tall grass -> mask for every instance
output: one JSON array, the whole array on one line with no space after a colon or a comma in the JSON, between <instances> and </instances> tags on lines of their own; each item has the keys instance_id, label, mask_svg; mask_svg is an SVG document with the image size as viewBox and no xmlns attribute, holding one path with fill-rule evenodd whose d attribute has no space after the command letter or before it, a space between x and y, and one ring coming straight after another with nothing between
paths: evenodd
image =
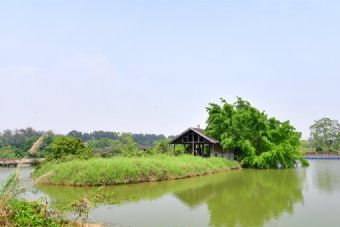
<instances>
[{"instance_id":1,"label":"tall grass","mask_svg":"<svg viewBox=\"0 0 340 227\"><path fill-rule=\"evenodd\" d=\"M239 168L239 164L229 160L221 158L204 158L185 155L177 157L164 155L165 156L133 157L116 157L108 159L99 158L95 158L88 160L74 160L56 163L51 162L43 164L40 168L37 169L33 175L38 184L66 185L79 186L85 186L108 185L133 183L151 181L157 181L171 179L175 179L208 174L225 171L235 168Z\"/></svg>"},{"instance_id":2,"label":"tall grass","mask_svg":"<svg viewBox=\"0 0 340 227\"><path fill-rule=\"evenodd\" d=\"M10 210L8 206L9 201L16 195L15 189L16 181L16 176L17 175L14 174L10 175L4 184L5 185L0 186L0 226L8 226L10 223Z\"/></svg>"},{"instance_id":3,"label":"tall grass","mask_svg":"<svg viewBox=\"0 0 340 227\"><path fill-rule=\"evenodd\" d=\"M30 202L21 199L17 197L24 192L27 186L22 185L20 174L23 158L15 170L0 187L0 227L22 227L26 226L35 227L104 227L100 225L93 225L82 222L74 222L65 220L60 212L50 209L47 202L38 201ZM41 136L31 149L32 154L38 150L43 138ZM81 212L85 211L83 204L75 203L74 208L82 208ZM78 210L74 211L78 213Z\"/></svg>"}]
</instances>

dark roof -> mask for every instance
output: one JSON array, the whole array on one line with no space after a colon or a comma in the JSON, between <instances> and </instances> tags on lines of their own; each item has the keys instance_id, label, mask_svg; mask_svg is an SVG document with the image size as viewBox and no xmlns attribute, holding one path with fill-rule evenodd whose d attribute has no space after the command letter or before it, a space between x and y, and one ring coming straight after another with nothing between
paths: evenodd
<instances>
[{"instance_id":1,"label":"dark roof","mask_svg":"<svg viewBox=\"0 0 340 227\"><path fill-rule=\"evenodd\" d=\"M214 144L218 144L219 142L219 141L209 136L207 136L205 130L200 128L189 128L183 132L170 141L170 145L171 144L176 140L185 134L190 131L192 131L198 134L203 137L208 141Z\"/></svg>"}]
</instances>

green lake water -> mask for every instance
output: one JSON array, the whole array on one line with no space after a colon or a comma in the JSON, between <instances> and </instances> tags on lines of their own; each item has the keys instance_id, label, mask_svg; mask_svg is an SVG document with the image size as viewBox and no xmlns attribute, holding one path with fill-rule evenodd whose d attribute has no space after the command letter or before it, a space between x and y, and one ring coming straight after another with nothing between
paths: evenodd
<instances>
[{"instance_id":1,"label":"green lake water","mask_svg":"<svg viewBox=\"0 0 340 227\"><path fill-rule=\"evenodd\" d=\"M218 227L317 227L325 226L330 227L340 227L340 161L316 161L310 161L310 167L284 170L239 170L226 173L194 178L162 182L115 186L96 188L85 188L42 186L35 188L23 195L27 198L34 199L44 196L56 207L64 207L72 201L79 199L85 194L90 198L96 195L100 195L105 203L91 210L90 217L91 222L104 224L108 226L137 227L205 227L209 226ZM9 169L1 169L0 174L0 184L9 173ZM23 174L28 177L30 169L24 169Z\"/></svg>"}]
</instances>

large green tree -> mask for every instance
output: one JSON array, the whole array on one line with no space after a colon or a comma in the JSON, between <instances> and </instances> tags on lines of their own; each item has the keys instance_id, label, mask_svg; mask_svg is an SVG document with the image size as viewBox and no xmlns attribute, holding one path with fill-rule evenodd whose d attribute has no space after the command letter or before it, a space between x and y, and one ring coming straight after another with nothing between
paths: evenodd
<instances>
[{"instance_id":1,"label":"large green tree","mask_svg":"<svg viewBox=\"0 0 340 227\"><path fill-rule=\"evenodd\" d=\"M340 125L338 121L336 120L332 120L329 118L322 118L314 122L314 124L310 127L311 135L311 141L315 148L320 148L324 146L326 146L328 150L329 151L330 151L338 145L340 140Z\"/></svg>"},{"instance_id":2,"label":"large green tree","mask_svg":"<svg viewBox=\"0 0 340 227\"><path fill-rule=\"evenodd\" d=\"M275 168L279 167L288 168L294 167L299 160L303 164L307 165L307 161L303 159L300 149L300 139L301 133L297 132L295 129L288 121L282 122L274 118L269 118L265 113L260 111L251 105L248 101L238 98L234 104L227 103L225 99L221 99L221 104L212 103L207 107L208 115L206 132L213 137L220 141L224 149L234 150L239 160L244 167L257 168Z\"/></svg>"}]
</instances>

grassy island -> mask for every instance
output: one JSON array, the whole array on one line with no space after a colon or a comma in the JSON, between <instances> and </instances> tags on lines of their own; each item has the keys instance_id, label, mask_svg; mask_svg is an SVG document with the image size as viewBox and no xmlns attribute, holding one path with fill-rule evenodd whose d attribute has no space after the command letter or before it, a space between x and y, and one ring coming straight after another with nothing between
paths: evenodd
<instances>
[{"instance_id":1,"label":"grassy island","mask_svg":"<svg viewBox=\"0 0 340 227\"><path fill-rule=\"evenodd\" d=\"M205 175L240 168L239 163L221 158L204 158L185 155L180 156L156 155L158 156L136 157L115 157L106 159L102 158L94 158L87 160L81 160L77 159L63 162L49 162L44 164L36 170L33 176L37 184L63 185L78 186L89 186L110 185L157 181L172 179L177 179L195 176Z\"/></svg>"}]
</instances>

